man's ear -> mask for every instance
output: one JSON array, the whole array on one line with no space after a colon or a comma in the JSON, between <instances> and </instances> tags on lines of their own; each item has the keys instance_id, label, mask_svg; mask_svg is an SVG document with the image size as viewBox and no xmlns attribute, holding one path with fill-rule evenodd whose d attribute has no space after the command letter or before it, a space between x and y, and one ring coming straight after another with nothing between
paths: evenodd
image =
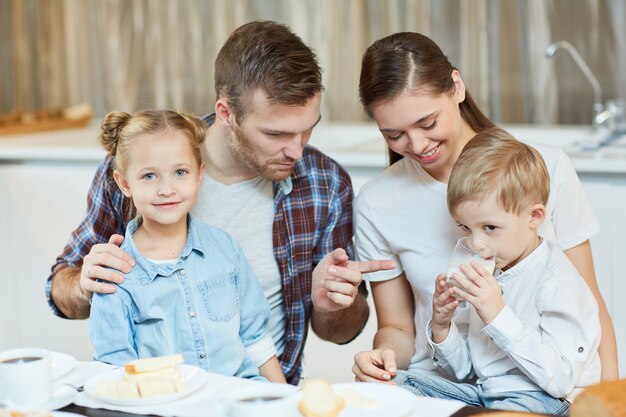
<instances>
[{"instance_id":1,"label":"man's ear","mask_svg":"<svg viewBox=\"0 0 626 417\"><path fill-rule=\"evenodd\" d=\"M464 82L459 71L454 69L451 74L452 79L454 84L454 90L453 95L457 103L462 103L465 99L466 91Z\"/></svg>"},{"instance_id":2,"label":"man's ear","mask_svg":"<svg viewBox=\"0 0 626 417\"><path fill-rule=\"evenodd\" d=\"M123 176L119 170L114 170L113 175L113 177L120 190L122 191L127 198L131 198L132 194L128 184L128 182L124 176Z\"/></svg>"},{"instance_id":3,"label":"man's ear","mask_svg":"<svg viewBox=\"0 0 626 417\"><path fill-rule=\"evenodd\" d=\"M227 100L222 97L217 100L215 107L216 119L218 119L222 125L227 127L231 127L234 120L234 115L231 109Z\"/></svg>"},{"instance_id":4,"label":"man's ear","mask_svg":"<svg viewBox=\"0 0 626 417\"><path fill-rule=\"evenodd\" d=\"M529 227L536 230L538 228L542 225L545 219L546 215L546 207L542 204L534 204L531 209L529 223Z\"/></svg>"}]
</instances>

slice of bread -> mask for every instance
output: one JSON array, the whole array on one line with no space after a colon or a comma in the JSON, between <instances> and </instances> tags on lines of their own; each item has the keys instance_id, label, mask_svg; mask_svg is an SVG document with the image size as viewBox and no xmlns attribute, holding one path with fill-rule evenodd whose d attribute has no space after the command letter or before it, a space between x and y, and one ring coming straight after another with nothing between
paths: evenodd
<instances>
[{"instance_id":1,"label":"slice of bread","mask_svg":"<svg viewBox=\"0 0 626 417\"><path fill-rule=\"evenodd\" d=\"M185 389L181 374L176 365L184 362L184 358L182 354L171 355L135 360L127 363L124 367L125 372L122 379L116 381L106 380L99 381L96 386L96 393L98 396L118 399L131 399L175 394Z\"/></svg>"},{"instance_id":2,"label":"slice of bread","mask_svg":"<svg viewBox=\"0 0 626 417\"><path fill-rule=\"evenodd\" d=\"M103 380L99 381L96 387L96 394L101 397L120 399L131 399L169 395L179 392L185 389L185 385L180 381L173 380L166 378L154 377L152 378L147 378L137 381L117 380L119 381Z\"/></svg>"},{"instance_id":3,"label":"slice of bread","mask_svg":"<svg viewBox=\"0 0 626 417\"><path fill-rule=\"evenodd\" d=\"M148 378L137 382L137 386L142 398L160 396L174 394L182 390L185 387L179 382L168 379L160 378Z\"/></svg>"},{"instance_id":4,"label":"slice of bread","mask_svg":"<svg viewBox=\"0 0 626 417\"><path fill-rule=\"evenodd\" d=\"M368 398L363 395L357 391L353 389L348 388L339 393L340 397L344 399L346 407L350 407L355 408L362 410L372 410L378 408L382 406L381 402L374 399Z\"/></svg>"},{"instance_id":5,"label":"slice of bread","mask_svg":"<svg viewBox=\"0 0 626 417\"><path fill-rule=\"evenodd\" d=\"M122 380L116 382L117 396L114 398L126 399L139 398L140 396L138 388L136 383L131 382Z\"/></svg>"},{"instance_id":6,"label":"slice of bread","mask_svg":"<svg viewBox=\"0 0 626 417\"><path fill-rule=\"evenodd\" d=\"M117 381L107 380L102 380L97 382L96 389L96 394L101 397L112 398L117 398L118 393L117 392Z\"/></svg>"},{"instance_id":7,"label":"slice of bread","mask_svg":"<svg viewBox=\"0 0 626 417\"><path fill-rule=\"evenodd\" d=\"M143 372L149 372L156 371L176 365L184 362L184 358L182 354L174 354L176 355L171 355L148 358L139 359L126 363L124 367L127 373L132 374Z\"/></svg>"},{"instance_id":8,"label":"slice of bread","mask_svg":"<svg viewBox=\"0 0 626 417\"><path fill-rule=\"evenodd\" d=\"M43 410L31 410L23 411L13 410L2 408L0 408L0 417L53 417L51 413L47 411Z\"/></svg>"},{"instance_id":9,"label":"slice of bread","mask_svg":"<svg viewBox=\"0 0 626 417\"><path fill-rule=\"evenodd\" d=\"M158 378L174 380L181 380L181 375L179 371L176 366L172 366L166 368L154 371L143 372L135 373L130 373L126 372L124 376L124 380L138 382L145 379L150 378Z\"/></svg>"},{"instance_id":10,"label":"slice of bread","mask_svg":"<svg viewBox=\"0 0 626 417\"><path fill-rule=\"evenodd\" d=\"M336 417L345 406L343 398L335 394L331 385L327 381L316 379L305 381L302 391L301 398L298 405L299 411L306 417Z\"/></svg>"}]
</instances>

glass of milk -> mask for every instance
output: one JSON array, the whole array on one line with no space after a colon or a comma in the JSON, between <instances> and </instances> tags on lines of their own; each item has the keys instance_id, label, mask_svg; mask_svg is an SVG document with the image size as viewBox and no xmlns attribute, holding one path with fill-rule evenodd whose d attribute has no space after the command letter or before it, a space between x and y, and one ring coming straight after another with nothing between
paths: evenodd
<instances>
[{"instance_id":1,"label":"glass of milk","mask_svg":"<svg viewBox=\"0 0 626 417\"><path fill-rule=\"evenodd\" d=\"M469 268L471 268L470 262L474 261L482 265L488 271L493 274L495 269L496 251L490 244L482 240L469 237L462 237L457 242L454 250L452 254L446 276L446 282L448 286L460 287L454 278L453 273L463 277L464 275L460 268L461 265L465 265Z\"/></svg>"}]
</instances>

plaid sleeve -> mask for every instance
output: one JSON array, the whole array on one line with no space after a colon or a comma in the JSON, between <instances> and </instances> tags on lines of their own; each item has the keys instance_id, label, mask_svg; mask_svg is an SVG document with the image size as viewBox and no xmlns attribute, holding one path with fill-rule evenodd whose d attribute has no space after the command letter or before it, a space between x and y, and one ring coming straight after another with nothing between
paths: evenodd
<instances>
[{"instance_id":1,"label":"plaid sleeve","mask_svg":"<svg viewBox=\"0 0 626 417\"><path fill-rule=\"evenodd\" d=\"M350 259L354 260L353 239L353 205L354 195L351 180L348 173L338 164L332 160L334 167L332 171L330 184L332 184L328 198L328 217L320 243L316 246L314 261L316 266L326 254L337 248L344 248ZM368 298L368 291L364 280L359 286L359 291L364 297ZM344 343L348 343L358 336L362 330L361 328L358 333L350 340Z\"/></svg>"},{"instance_id":2,"label":"plaid sleeve","mask_svg":"<svg viewBox=\"0 0 626 417\"><path fill-rule=\"evenodd\" d=\"M52 279L56 273L65 268L81 266L83 258L88 253L94 244L108 241L109 237L114 233L123 234L125 226L124 215L124 197L113 180L111 174L112 157L107 156L98 167L89 190L87 201L87 208L85 216L79 225L72 233L63 251L57 258L51 269L51 273L46 282L45 290L47 301L56 316L64 317L55 305L50 292Z\"/></svg>"},{"instance_id":3,"label":"plaid sleeve","mask_svg":"<svg viewBox=\"0 0 626 417\"><path fill-rule=\"evenodd\" d=\"M319 243L316 247L314 261L316 266L326 254L338 248L344 248L350 259L354 259L353 254L353 213L352 204L354 196L350 177L344 169L337 164L332 172L330 192L328 199L328 211L327 220Z\"/></svg>"},{"instance_id":4,"label":"plaid sleeve","mask_svg":"<svg viewBox=\"0 0 626 417\"><path fill-rule=\"evenodd\" d=\"M317 246L314 259L315 265L328 253L337 248L344 248L350 259L354 260L353 235L353 207L354 193L349 175L338 163L332 177L334 186L329 197L329 203L328 220L322 236L321 244ZM365 282L362 282L358 291L366 297L368 296L368 292Z\"/></svg>"}]
</instances>

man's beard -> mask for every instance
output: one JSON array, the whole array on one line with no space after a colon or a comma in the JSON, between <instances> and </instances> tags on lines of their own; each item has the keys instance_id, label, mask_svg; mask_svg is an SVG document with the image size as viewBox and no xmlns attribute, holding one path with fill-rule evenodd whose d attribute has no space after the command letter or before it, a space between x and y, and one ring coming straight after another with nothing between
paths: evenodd
<instances>
[{"instance_id":1,"label":"man's beard","mask_svg":"<svg viewBox=\"0 0 626 417\"><path fill-rule=\"evenodd\" d=\"M234 156L249 168L256 172L260 176L269 181L280 181L285 179L291 175L292 170L280 170L271 167L274 164L282 164L293 163L294 160L287 158L276 158L267 160L265 163L259 159L248 137L244 135L239 128L234 127L232 130L234 133L230 144L230 148Z\"/></svg>"}]
</instances>

